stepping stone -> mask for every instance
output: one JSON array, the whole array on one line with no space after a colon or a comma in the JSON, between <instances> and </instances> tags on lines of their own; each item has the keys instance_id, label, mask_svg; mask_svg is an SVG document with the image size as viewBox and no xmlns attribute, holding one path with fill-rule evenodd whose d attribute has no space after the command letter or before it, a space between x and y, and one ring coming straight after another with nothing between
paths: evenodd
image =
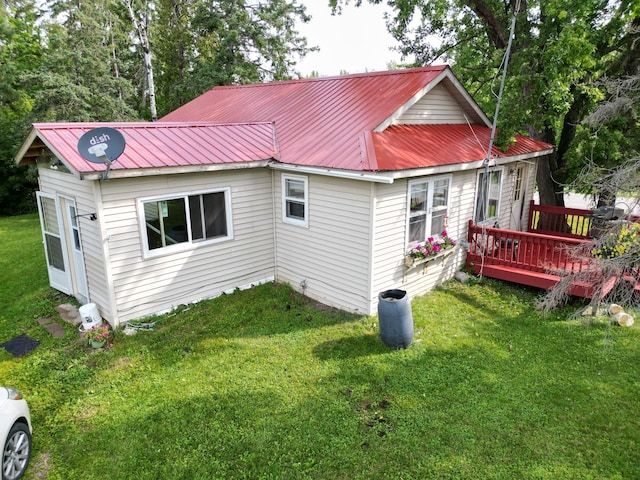
<instances>
[{"instance_id":1,"label":"stepping stone","mask_svg":"<svg viewBox=\"0 0 640 480\"><path fill-rule=\"evenodd\" d=\"M73 305L69 304L61 304L56 307L56 311L59 313L61 318L66 321L76 326L81 324L82 320L78 308Z\"/></svg>"},{"instance_id":2,"label":"stepping stone","mask_svg":"<svg viewBox=\"0 0 640 480\"><path fill-rule=\"evenodd\" d=\"M42 326L55 338L59 338L65 335L65 332L62 326L60 326L53 318L48 317L38 319L38 323Z\"/></svg>"}]
</instances>

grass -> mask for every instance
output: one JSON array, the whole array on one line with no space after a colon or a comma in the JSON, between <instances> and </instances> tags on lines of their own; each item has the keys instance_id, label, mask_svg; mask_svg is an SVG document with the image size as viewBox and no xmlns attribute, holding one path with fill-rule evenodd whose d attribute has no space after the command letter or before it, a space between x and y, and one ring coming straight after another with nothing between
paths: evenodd
<instances>
[{"instance_id":1,"label":"grass","mask_svg":"<svg viewBox=\"0 0 640 480\"><path fill-rule=\"evenodd\" d=\"M18 360L0 349L0 379L22 390L30 403L34 428L34 454L26 479L421 479L640 479L638 396L640 388L637 366L640 355L638 328L614 328L600 317L586 324L566 320L570 309L543 315L532 307L537 292L487 280L463 285L453 281L413 302L415 341L407 350L390 350L379 339L376 319L323 308L282 285L270 284L190 306L174 314L156 318L156 329L128 336L118 332L110 349L90 350L70 325L62 339L54 339L35 323L38 317L54 315L55 304L69 300L48 288L36 216L0 219L2 271L2 308L0 343L24 332L42 341L37 350Z\"/></svg>"}]
</instances>

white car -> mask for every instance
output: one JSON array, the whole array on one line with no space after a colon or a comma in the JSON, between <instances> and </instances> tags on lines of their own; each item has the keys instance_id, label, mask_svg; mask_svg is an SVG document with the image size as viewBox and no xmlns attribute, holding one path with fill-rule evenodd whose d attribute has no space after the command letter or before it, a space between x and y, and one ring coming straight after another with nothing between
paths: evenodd
<instances>
[{"instance_id":1,"label":"white car","mask_svg":"<svg viewBox=\"0 0 640 480\"><path fill-rule=\"evenodd\" d=\"M5 387L0 387L0 445L2 445L2 480L15 480L22 477L27 467L31 453L32 431L30 415L28 405L16 389Z\"/></svg>"}]
</instances>

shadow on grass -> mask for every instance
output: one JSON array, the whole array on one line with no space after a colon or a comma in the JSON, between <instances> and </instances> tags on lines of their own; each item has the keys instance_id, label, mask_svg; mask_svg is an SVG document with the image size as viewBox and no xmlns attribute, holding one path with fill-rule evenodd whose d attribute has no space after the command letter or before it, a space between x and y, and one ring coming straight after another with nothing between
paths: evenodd
<instances>
[{"instance_id":1,"label":"shadow on grass","mask_svg":"<svg viewBox=\"0 0 640 480\"><path fill-rule=\"evenodd\" d=\"M383 344L383 343L377 334L363 334L361 335L334 340L330 340L319 344L313 349L313 354L318 358L322 360L333 360L354 358L389 353L392 349Z\"/></svg>"},{"instance_id":2,"label":"shadow on grass","mask_svg":"<svg viewBox=\"0 0 640 480\"><path fill-rule=\"evenodd\" d=\"M287 284L269 283L229 295L224 295L192 305L186 310L175 315L167 315L158 319L159 330L186 335L208 335L213 337L238 338L269 336L282 334L359 321L363 316L349 313L323 305L296 292Z\"/></svg>"}]
</instances>

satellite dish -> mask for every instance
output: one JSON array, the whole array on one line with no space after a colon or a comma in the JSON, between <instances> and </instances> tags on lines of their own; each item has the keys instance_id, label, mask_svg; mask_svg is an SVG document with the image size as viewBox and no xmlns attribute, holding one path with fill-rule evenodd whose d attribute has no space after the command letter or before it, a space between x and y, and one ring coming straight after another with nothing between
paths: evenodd
<instances>
[{"instance_id":1,"label":"satellite dish","mask_svg":"<svg viewBox=\"0 0 640 480\"><path fill-rule=\"evenodd\" d=\"M88 161L93 163L106 164L107 167L103 174L103 179L106 179L111 165L123 152L125 147L125 140L123 135L118 130L108 127L98 127L87 132L79 139L77 148L79 153Z\"/></svg>"}]
</instances>

